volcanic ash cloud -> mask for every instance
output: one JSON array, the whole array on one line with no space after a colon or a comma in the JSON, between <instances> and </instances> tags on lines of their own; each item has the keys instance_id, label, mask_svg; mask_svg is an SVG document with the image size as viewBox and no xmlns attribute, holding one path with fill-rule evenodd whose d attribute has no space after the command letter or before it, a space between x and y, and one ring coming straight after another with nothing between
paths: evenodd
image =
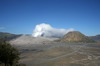
<instances>
[{"instance_id":1,"label":"volcanic ash cloud","mask_svg":"<svg viewBox=\"0 0 100 66\"><path fill-rule=\"evenodd\" d=\"M73 31L75 30L71 28L69 29L61 29L53 28L51 25L43 23L41 24L36 25L35 30L34 28L32 36L35 37L62 37L67 33L71 31Z\"/></svg>"}]
</instances>

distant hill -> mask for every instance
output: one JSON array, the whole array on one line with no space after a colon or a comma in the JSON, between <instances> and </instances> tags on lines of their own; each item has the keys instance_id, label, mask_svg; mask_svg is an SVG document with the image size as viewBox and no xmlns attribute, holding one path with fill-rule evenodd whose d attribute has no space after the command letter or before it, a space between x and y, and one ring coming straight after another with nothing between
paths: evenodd
<instances>
[{"instance_id":1,"label":"distant hill","mask_svg":"<svg viewBox=\"0 0 100 66\"><path fill-rule=\"evenodd\" d=\"M5 32L0 32L0 39L3 39L10 40L14 38L16 38L22 35L18 35Z\"/></svg>"},{"instance_id":2,"label":"distant hill","mask_svg":"<svg viewBox=\"0 0 100 66\"><path fill-rule=\"evenodd\" d=\"M89 38L94 40L98 42L100 42L100 34L95 36L90 36Z\"/></svg>"},{"instance_id":3,"label":"distant hill","mask_svg":"<svg viewBox=\"0 0 100 66\"><path fill-rule=\"evenodd\" d=\"M64 36L64 37L59 40L62 42L81 42L86 43L95 42L95 41L86 36L80 32L78 31L72 31L70 32L65 35Z\"/></svg>"}]
</instances>

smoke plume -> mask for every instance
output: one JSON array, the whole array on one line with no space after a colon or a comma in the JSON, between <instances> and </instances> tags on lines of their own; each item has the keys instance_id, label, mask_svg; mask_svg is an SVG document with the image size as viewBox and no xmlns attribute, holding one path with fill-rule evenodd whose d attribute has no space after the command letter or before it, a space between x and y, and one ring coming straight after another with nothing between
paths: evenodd
<instances>
[{"instance_id":1,"label":"smoke plume","mask_svg":"<svg viewBox=\"0 0 100 66\"><path fill-rule=\"evenodd\" d=\"M35 30L34 28L32 36L35 37L62 37L67 33L74 30L75 29L69 28L71 29L61 29L53 28L51 25L43 23L41 24L36 25Z\"/></svg>"}]
</instances>

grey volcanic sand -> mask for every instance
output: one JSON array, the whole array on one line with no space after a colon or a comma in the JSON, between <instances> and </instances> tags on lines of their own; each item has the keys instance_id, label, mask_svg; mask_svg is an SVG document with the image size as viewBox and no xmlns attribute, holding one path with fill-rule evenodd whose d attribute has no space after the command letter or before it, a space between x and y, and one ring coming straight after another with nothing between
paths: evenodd
<instances>
[{"instance_id":1,"label":"grey volcanic sand","mask_svg":"<svg viewBox=\"0 0 100 66\"><path fill-rule=\"evenodd\" d=\"M19 62L22 63L26 64L28 66L100 66L100 44L96 44L95 42L95 44L91 43L85 44L87 43L68 43L58 42L54 42L54 40L58 39L56 38L34 38L30 36L24 36L26 35L19 37L10 41L10 43L18 49L21 53L20 58L21 58Z\"/></svg>"}]
</instances>

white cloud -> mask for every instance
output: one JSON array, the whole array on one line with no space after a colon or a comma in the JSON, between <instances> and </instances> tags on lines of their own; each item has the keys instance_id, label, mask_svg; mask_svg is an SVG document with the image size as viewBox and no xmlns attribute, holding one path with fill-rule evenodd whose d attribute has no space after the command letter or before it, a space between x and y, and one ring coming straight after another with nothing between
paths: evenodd
<instances>
[{"instance_id":1,"label":"white cloud","mask_svg":"<svg viewBox=\"0 0 100 66\"><path fill-rule=\"evenodd\" d=\"M36 25L35 29L33 31L33 35L32 33L33 37L42 37L40 36L47 37L61 37L65 35L67 33L71 31L75 31L74 30L73 28L67 29L61 29L53 28L51 25L43 23L41 24Z\"/></svg>"}]
</instances>

